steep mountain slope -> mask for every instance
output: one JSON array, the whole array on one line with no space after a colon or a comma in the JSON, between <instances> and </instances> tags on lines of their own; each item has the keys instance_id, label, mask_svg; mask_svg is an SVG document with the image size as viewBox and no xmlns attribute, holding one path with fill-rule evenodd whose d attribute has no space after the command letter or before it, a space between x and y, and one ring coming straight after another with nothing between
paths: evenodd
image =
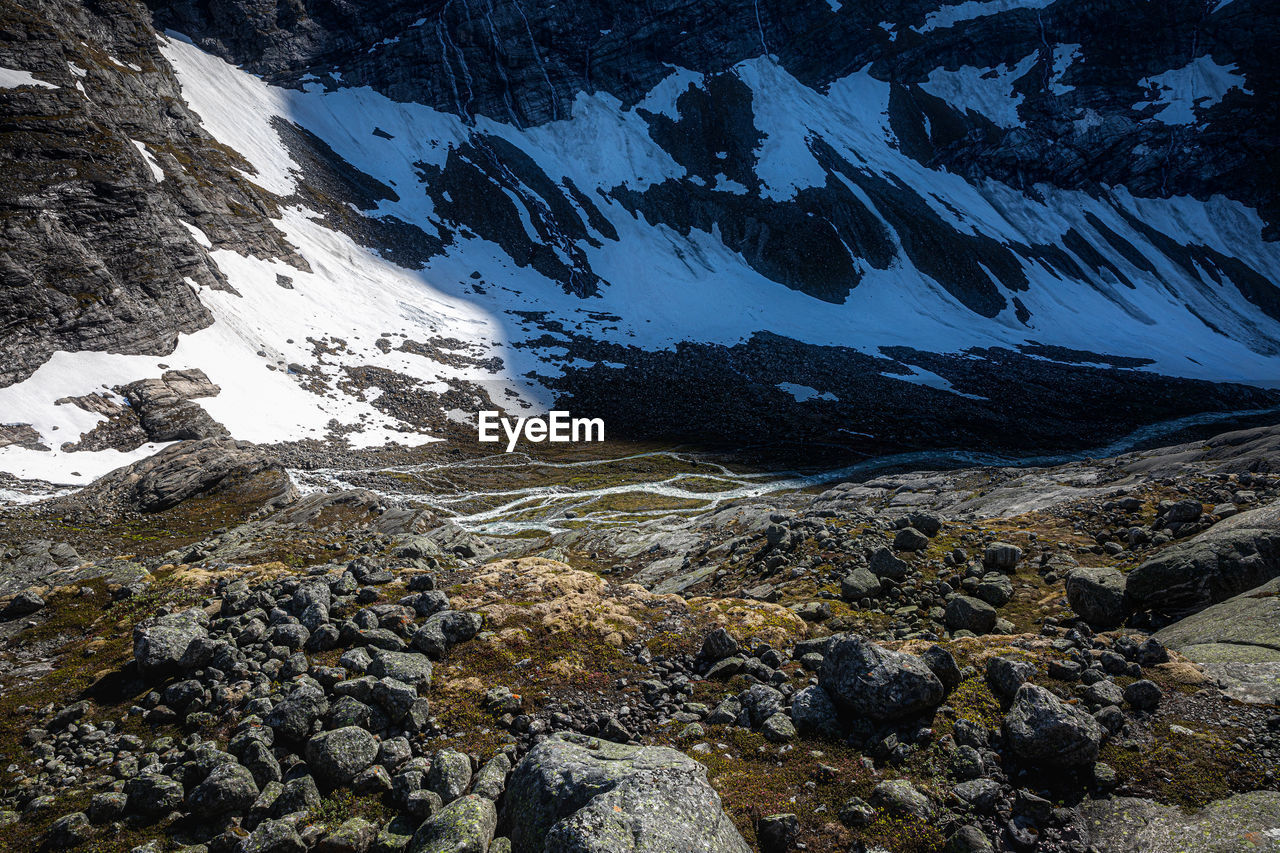
<instances>
[{"instance_id":1,"label":"steep mountain slope","mask_svg":"<svg viewBox=\"0 0 1280 853\"><path fill-rule=\"evenodd\" d=\"M531 4L480 3L153 4L157 37L140 5L77 10L7 5L0 63L5 69L6 153L27 177L4 201L8 241L0 329L10 359L0 381L1 433L0 467L63 481L87 478L165 441L163 432L119 428L130 416L111 389L173 369L201 369L217 387L198 404L238 438L266 441L345 435L359 446L445 435L478 408L559 405L606 418L615 433L712 441L822 441L856 449L955 446L1024 449L1091 445L1144 423L1202 411L1276 406L1280 359L1280 252L1276 248L1275 23L1256 0L1164 2L775 3ZM77 131L94 139L113 181L60 174L48 163ZM57 264L117 276L103 301ZM83 252L34 252L58 228L74 236ZM89 74L77 74L86 51L104 54ZM39 48L55 35L63 56Z\"/></svg>"}]
</instances>

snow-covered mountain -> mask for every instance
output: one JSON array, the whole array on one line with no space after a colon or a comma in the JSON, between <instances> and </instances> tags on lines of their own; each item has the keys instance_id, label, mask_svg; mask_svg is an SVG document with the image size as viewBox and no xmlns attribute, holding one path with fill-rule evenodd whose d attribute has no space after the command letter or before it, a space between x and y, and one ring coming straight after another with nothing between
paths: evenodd
<instances>
[{"instance_id":1,"label":"snow-covered mountain","mask_svg":"<svg viewBox=\"0 0 1280 853\"><path fill-rule=\"evenodd\" d=\"M223 432L260 442L344 436L356 448L445 438L482 408L544 409L554 404L606 418L612 434L724 442L817 441L873 449L890 446L1039 448L1090 445L1146 422L1201 412L1280 404L1280 204L1275 125L1277 24L1262 0L971 0L964 2L531 3L526 0L322 3L111 3L90 8L39 0L0 10L0 155L6 163L0 207L0 471L80 483L172 439Z\"/></svg>"}]
</instances>

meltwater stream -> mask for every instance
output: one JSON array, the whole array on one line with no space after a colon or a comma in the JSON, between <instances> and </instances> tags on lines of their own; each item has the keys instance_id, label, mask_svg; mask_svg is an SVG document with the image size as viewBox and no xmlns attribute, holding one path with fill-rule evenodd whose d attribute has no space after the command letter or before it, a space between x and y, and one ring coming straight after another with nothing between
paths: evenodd
<instances>
[{"instance_id":1,"label":"meltwater stream","mask_svg":"<svg viewBox=\"0 0 1280 853\"><path fill-rule=\"evenodd\" d=\"M372 488L362 481L358 485L387 498L408 499L425 505L470 531L500 536L536 531L551 533L587 523L598 525L630 523L673 514L704 513L730 501L844 481L863 479L879 471L979 467L1045 467L1083 460L1118 456L1189 428L1280 412L1276 409L1205 413L1147 425L1101 447L1054 455L1016 456L970 451L918 451L874 457L843 467L807 473L796 471L738 473L697 453L674 450L639 453L615 458L559 463L534 459L520 452L447 463L429 463L364 470L328 469L290 472L302 492L353 487L368 474L400 482L438 482L447 474L499 476L503 470L604 471L610 466L646 460L663 461L665 469L687 468L648 480L639 477L620 484L579 487L561 482L494 490L416 491ZM626 495L648 495L650 505L621 509L609 504L610 498Z\"/></svg>"}]
</instances>

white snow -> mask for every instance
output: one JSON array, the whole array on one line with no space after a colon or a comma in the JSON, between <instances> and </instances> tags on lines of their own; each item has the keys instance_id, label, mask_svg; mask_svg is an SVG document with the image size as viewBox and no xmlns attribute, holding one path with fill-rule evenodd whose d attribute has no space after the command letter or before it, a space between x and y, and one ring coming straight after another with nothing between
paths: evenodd
<instances>
[{"instance_id":1,"label":"white snow","mask_svg":"<svg viewBox=\"0 0 1280 853\"><path fill-rule=\"evenodd\" d=\"M963 110L972 110L985 116L995 124L1005 127L1016 127L1022 124L1016 109L1024 97L1014 92L1013 83L1033 67L1038 57L1034 51L1013 66L999 66L995 68L976 68L972 66L962 66L955 70L935 69L919 87Z\"/></svg>"},{"instance_id":2,"label":"white snow","mask_svg":"<svg viewBox=\"0 0 1280 853\"><path fill-rule=\"evenodd\" d=\"M25 86L32 86L40 88L57 89L57 86L35 78L30 72L0 67L0 88L17 88Z\"/></svg>"},{"instance_id":3,"label":"white snow","mask_svg":"<svg viewBox=\"0 0 1280 853\"><path fill-rule=\"evenodd\" d=\"M1134 105L1134 109L1143 109L1153 102L1162 106L1152 117L1169 125L1188 125L1196 122L1196 109L1206 109L1220 102L1230 89L1238 88L1245 94L1253 94L1246 86L1246 79L1235 64L1221 65L1209 56L1201 56L1184 66L1139 80L1139 85L1150 90L1152 98Z\"/></svg>"},{"instance_id":4,"label":"white snow","mask_svg":"<svg viewBox=\"0 0 1280 853\"><path fill-rule=\"evenodd\" d=\"M202 229L184 220L179 220L183 226L187 229L198 244L207 249L212 248L212 242Z\"/></svg>"},{"instance_id":5,"label":"white snow","mask_svg":"<svg viewBox=\"0 0 1280 853\"><path fill-rule=\"evenodd\" d=\"M147 165L155 181L159 182L165 180L165 173L153 155L142 141L130 140L140 153ZM188 225L188 228L194 229L194 226Z\"/></svg>"},{"instance_id":6,"label":"white snow","mask_svg":"<svg viewBox=\"0 0 1280 853\"><path fill-rule=\"evenodd\" d=\"M838 402L839 398L831 392L820 392L816 389L811 387L789 382L778 383L775 387L782 391L791 395L798 402L805 402L813 399L827 401Z\"/></svg>"},{"instance_id":7,"label":"white snow","mask_svg":"<svg viewBox=\"0 0 1280 853\"><path fill-rule=\"evenodd\" d=\"M810 343L878 354L881 347L900 345L936 352L1039 343L1156 360L1147 370L1185 377L1278 384L1280 325L1242 298L1230 281L1218 286L1189 275L1124 220L1120 209L1179 239L1193 239L1244 261L1270 280L1280 280L1280 254L1261 238L1263 223L1254 211L1227 199L1138 199L1118 189L1094 195L1036 186L1035 200L998 182L975 182L921 165L897 149L887 115L889 87L862 68L817 93L762 56L733 69L753 93L754 121L764 137L756 153L762 195L781 200L829 179L809 149L811 141L822 138L855 168L906 187L956 228L1004 242L1057 244L1074 227L1138 286L1133 291L1101 273L1086 281L1065 280L1037 263L1022 263L1030 285L1017 296L1033 314L1028 328L1014 318L1012 306L990 320L968 310L899 252L887 270L860 265L864 277L843 304L833 306L757 274L711 230L682 235L629 213L606 194L620 185L640 191L662 180L686 178L686 171L652 141L646 120L607 94L578 94L569 117L526 130L478 116L474 130L516 144L555 182L573 181L618 232L619 240L579 246L606 284L597 298L579 299L478 237L463 237L419 271L401 268L319 224L309 210L285 205L277 225L311 265L312 272L215 249L200 229L188 225L239 294L205 288L198 294L216 318L212 327L180 338L175 352L163 358L60 352L28 381L0 390L0 409L6 422L31 422L53 453L0 448L0 468L59 482L79 482L128 459L120 454L65 454L56 449L101 419L53 400L160 374L164 368L201 367L223 391L199 402L239 438L264 442L327 434L329 422L365 426L353 443L425 442L429 436L396 432L397 423L374 406L339 389L347 367L370 365L402 373L439 392L452 380L474 381L499 401L509 388L535 408L547 408L553 396L525 374L558 375L569 358L564 346L513 347L546 333L511 312L544 311L568 328L601 340L657 351L687 340L733 345L762 330ZM314 133L355 167L398 190L399 201L384 200L373 213L433 227L435 209L420 185L415 162L439 166L473 132L456 117L420 105L394 102L366 88L284 90L270 86L174 36L161 43L188 100L215 138L242 153L264 188L288 197L294 189L293 164L271 124L274 118L292 121ZM1009 127L1018 124L1012 83L1035 63L1034 54L1009 67L934 72L928 84L937 95ZM396 349L400 341L454 336L505 362L500 372L449 366ZM676 100L703 76L675 67L639 106L676 118ZM1085 214L1097 217L1155 264L1159 278L1132 266L1091 229ZM886 376L952 391L945 379L915 366L913 375ZM293 362L319 374L320 394L287 370ZM1078 55L1073 44L1054 51L1055 76ZM779 390L823 400L829 392L784 382ZM885 216L855 183L838 177L883 223ZM308 338L331 343L336 353L316 355ZM525 199L509 196L530 229ZM384 354L374 343L389 332L393 348ZM277 273L291 277L294 290L277 286ZM962 4L979 10L1007 4ZM376 126L395 138L373 136Z\"/></svg>"},{"instance_id":8,"label":"white snow","mask_svg":"<svg viewBox=\"0 0 1280 853\"><path fill-rule=\"evenodd\" d=\"M1052 66L1049 84L1050 91L1055 95L1062 95L1074 90L1074 86L1063 84L1061 81L1068 68L1079 58L1082 44L1055 44L1053 51Z\"/></svg>"},{"instance_id":9,"label":"white snow","mask_svg":"<svg viewBox=\"0 0 1280 853\"><path fill-rule=\"evenodd\" d=\"M937 374L915 365L909 365L912 371L908 374L891 373L883 372L879 374L883 377L926 386L949 392L958 396L976 400L986 400L987 398L981 396L961 392L956 390L947 379Z\"/></svg>"},{"instance_id":10,"label":"white snow","mask_svg":"<svg viewBox=\"0 0 1280 853\"><path fill-rule=\"evenodd\" d=\"M967 0L961 4L946 5L936 11L928 13L922 26L911 28L922 34L935 29L948 28L962 22L1017 9L1040 9L1050 5L1057 0Z\"/></svg>"}]
</instances>

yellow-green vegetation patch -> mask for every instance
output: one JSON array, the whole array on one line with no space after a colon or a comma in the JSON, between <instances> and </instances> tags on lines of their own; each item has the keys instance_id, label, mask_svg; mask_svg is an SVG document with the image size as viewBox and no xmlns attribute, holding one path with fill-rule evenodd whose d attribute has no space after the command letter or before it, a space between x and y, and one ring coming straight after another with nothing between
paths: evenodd
<instances>
[{"instance_id":1,"label":"yellow-green vegetation patch","mask_svg":"<svg viewBox=\"0 0 1280 853\"><path fill-rule=\"evenodd\" d=\"M1127 791L1192 810L1229 795L1234 791L1262 789L1266 763L1262 756L1240 747L1233 742L1236 735L1230 728L1221 728L1187 720L1165 718L1153 721L1149 741L1127 743L1114 741L1104 744L1098 759L1113 767Z\"/></svg>"},{"instance_id":2,"label":"yellow-green vegetation patch","mask_svg":"<svg viewBox=\"0 0 1280 853\"><path fill-rule=\"evenodd\" d=\"M837 819L841 806L852 796L867 798L878 781L864 765L860 753L841 745L819 742L797 744L796 748L785 750L767 742L761 735L741 728L708 726L704 738L699 741L706 748L695 748L697 744L676 742L674 730L661 737L664 742L681 749L708 768L708 779L720 795L726 812L753 847L757 843L755 825L760 818L776 813L795 813L801 826L801 840L811 850L843 850L856 840L904 853L923 853L940 849L943 840L935 828L917 821L898 820L882 815L869 825L851 830Z\"/></svg>"},{"instance_id":3,"label":"yellow-green vegetation patch","mask_svg":"<svg viewBox=\"0 0 1280 853\"><path fill-rule=\"evenodd\" d=\"M962 681L947 698L946 702L955 712L954 718L944 715L937 715L934 721L935 729L940 736L951 733L957 720L964 719L987 729L999 728L1003 717L1003 711L999 702L990 689L983 675L980 674Z\"/></svg>"},{"instance_id":4,"label":"yellow-green vegetation patch","mask_svg":"<svg viewBox=\"0 0 1280 853\"><path fill-rule=\"evenodd\" d=\"M376 824L385 823L395 815L380 796L358 795L348 789L344 788L332 792L311 809L306 818L308 823L320 825L333 829L351 818L359 817Z\"/></svg>"}]
</instances>

